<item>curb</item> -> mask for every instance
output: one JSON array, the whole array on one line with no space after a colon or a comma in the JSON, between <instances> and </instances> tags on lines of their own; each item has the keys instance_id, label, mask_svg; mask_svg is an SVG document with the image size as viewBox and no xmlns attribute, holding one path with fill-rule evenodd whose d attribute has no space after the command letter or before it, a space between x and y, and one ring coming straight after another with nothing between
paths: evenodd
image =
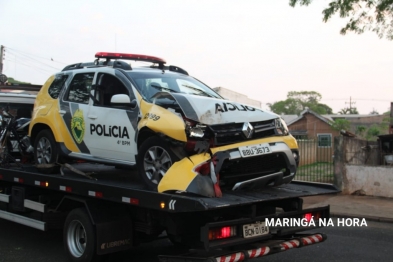
<instances>
[{"instance_id":1,"label":"curb","mask_svg":"<svg viewBox=\"0 0 393 262\"><path fill-rule=\"evenodd\" d=\"M331 217L340 218L364 218L369 221L379 222L388 223L393 223L393 218L387 217L381 217L365 215L360 215L362 216L350 214L345 213L341 213L331 212L330 215Z\"/></svg>"}]
</instances>

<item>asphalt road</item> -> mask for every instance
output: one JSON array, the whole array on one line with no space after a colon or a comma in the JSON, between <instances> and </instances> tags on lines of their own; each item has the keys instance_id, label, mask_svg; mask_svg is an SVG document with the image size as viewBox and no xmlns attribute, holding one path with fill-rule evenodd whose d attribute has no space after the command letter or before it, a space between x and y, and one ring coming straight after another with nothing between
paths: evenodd
<instances>
[{"instance_id":1,"label":"asphalt road","mask_svg":"<svg viewBox=\"0 0 393 262\"><path fill-rule=\"evenodd\" d=\"M292 250L266 257L252 260L251 261L333 261L392 261L393 249L393 224L367 221L367 227L337 227L336 222L334 227L327 227L317 231L328 234L328 238L325 242L311 246ZM31 262L67 262L63 248L61 232L59 231L44 232L0 219L0 262L28 261ZM174 254L179 251L166 239L161 239L109 257L105 261L131 262L148 261L158 261L157 256L161 254Z\"/></svg>"}]
</instances>

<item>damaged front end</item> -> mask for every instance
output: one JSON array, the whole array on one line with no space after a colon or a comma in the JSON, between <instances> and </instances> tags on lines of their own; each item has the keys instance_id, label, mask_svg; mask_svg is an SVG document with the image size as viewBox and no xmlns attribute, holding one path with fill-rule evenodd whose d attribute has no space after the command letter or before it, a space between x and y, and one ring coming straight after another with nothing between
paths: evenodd
<instances>
[{"instance_id":1,"label":"damaged front end","mask_svg":"<svg viewBox=\"0 0 393 262\"><path fill-rule=\"evenodd\" d=\"M184 135L180 141L184 144L181 150L175 150L180 160L172 164L160 181L158 187L158 192L181 192L209 197L221 197L224 190L249 190L255 188L259 188L270 185L275 186L290 182L295 175L299 159L296 140L290 135L284 121L276 115L232 102L222 102L223 100L207 98L191 97L185 95L168 93L157 94L154 104L165 110L174 113L184 124ZM157 121L156 131L163 128ZM163 133L175 139L176 137ZM147 122L147 126L153 125ZM220 102L223 106L218 106Z\"/></svg>"}]
</instances>

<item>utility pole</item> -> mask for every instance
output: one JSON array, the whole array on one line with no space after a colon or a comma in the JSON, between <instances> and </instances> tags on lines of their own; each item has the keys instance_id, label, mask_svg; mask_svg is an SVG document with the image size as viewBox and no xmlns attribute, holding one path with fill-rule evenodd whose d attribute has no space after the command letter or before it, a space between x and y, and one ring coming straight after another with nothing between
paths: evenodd
<instances>
[{"instance_id":1,"label":"utility pole","mask_svg":"<svg viewBox=\"0 0 393 262\"><path fill-rule=\"evenodd\" d=\"M1 45L0 54L0 75L2 74L3 70L3 65L4 51L4 47L5 46Z\"/></svg>"},{"instance_id":2,"label":"utility pole","mask_svg":"<svg viewBox=\"0 0 393 262\"><path fill-rule=\"evenodd\" d=\"M352 104L356 104L356 102L353 102L350 96L350 101L349 102L345 102L345 104L349 104L350 113L352 113Z\"/></svg>"}]
</instances>

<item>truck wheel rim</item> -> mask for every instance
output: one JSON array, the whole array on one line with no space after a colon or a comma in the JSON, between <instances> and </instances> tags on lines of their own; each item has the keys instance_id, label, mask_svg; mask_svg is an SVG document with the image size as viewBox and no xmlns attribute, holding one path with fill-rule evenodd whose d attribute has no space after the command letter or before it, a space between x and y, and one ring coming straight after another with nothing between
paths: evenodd
<instances>
[{"instance_id":1,"label":"truck wheel rim","mask_svg":"<svg viewBox=\"0 0 393 262\"><path fill-rule=\"evenodd\" d=\"M149 148L149 150L145 153L144 160L144 168L146 177L154 184L158 184L161 179L165 174L172 164L171 158L168 152L163 148L158 146L156 146Z\"/></svg>"},{"instance_id":2,"label":"truck wheel rim","mask_svg":"<svg viewBox=\"0 0 393 262\"><path fill-rule=\"evenodd\" d=\"M67 244L69 248L70 253L75 257L81 257L83 254L86 248L86 241L87 241L85 228L83 226L79 221L75 220L70 223L69 228L67 234Z\"/></svg>"},{"instance_id":3,"label":"truck wheel rim","mask_svg":"<svg viewBox=\"0 0 393 262\"><path fill-rule=\"evenodd\" d=\"M52 151L52 147L49 140L47 138L43 137L38 141L36 152L37 152L37 160L39 164L49 164L51 159Z\"/></svg>"}]
</instances>

